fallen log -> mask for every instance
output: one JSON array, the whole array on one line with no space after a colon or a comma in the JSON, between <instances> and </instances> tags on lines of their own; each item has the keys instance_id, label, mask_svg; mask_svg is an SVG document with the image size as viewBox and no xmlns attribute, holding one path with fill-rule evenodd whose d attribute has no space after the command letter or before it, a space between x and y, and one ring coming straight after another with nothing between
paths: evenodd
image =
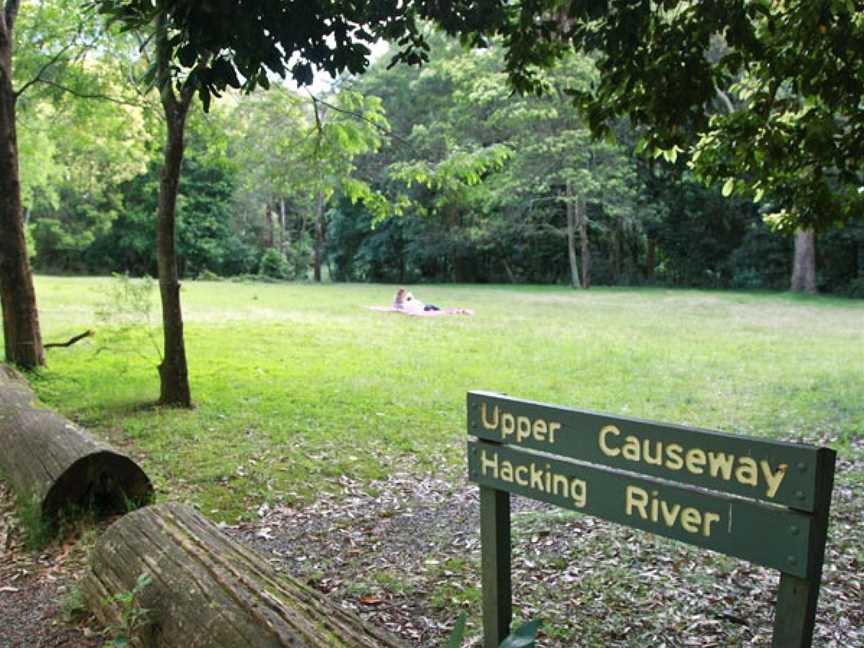
<instances>
[{"instance_id":1,"label":"fallen log","mask_svg":"<svg viewBox=\"0 0 864 648\"><path fill-rule=\"evenodd\" d=\"M0 366L0 475L7 479L19 497L36 504L43 519L50 524L56 523L61 512L92 512L101 517L123 512L152 501L153 489L149 478L133 460L95 439L85 431L57 413L41 407L28 383L19 373L7 366Z\"/></svg>"},{"instance_id":2,"label":"fallen log","mask_svg":"<svg viewBox=\"0 0 864 648\"><path fill-rule=\"evenodd\" d=\"M144 508L120 518L100 537L91 555L90 565L80 584L85 603L103 624L118 627L124 609L113 597L133 591L140 575L145 574L152 580L138 596L135 605L148 611L136 638L141 646L167 648L231 648L292 647L394 648L403 644L349 612L334 606L320 593L290 577L278 575L262 556L228 538L212 523L190 507L172 502Z\"/></svg>"}]
</instances>

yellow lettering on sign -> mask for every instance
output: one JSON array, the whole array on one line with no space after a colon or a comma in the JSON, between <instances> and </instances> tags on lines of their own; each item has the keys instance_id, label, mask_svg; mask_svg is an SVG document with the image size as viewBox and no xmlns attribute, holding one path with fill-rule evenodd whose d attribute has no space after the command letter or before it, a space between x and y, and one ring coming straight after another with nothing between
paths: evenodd
<instances>
[{"instance_id":1,"label":"yellow lettering on sign","mask_svg":"<svg viewBox=\"0 0 864 648\"><path fill-rule=\"evenodd\" d=\"M613 435L617 436L620 435L620 431L615 425L607 425L600 430L598 442L601 451L607 456L613 457L619 455L621 451L620 448L614 448L607 445L607 441L606 439L607 435Z\"/></svg>"},{"instance_id":2,"label":"yellow lettering on sign","mask_svg":"<svg viewBox=\"0 0 864 648\"><path fill-rule=\"evenodd\" d=\"M767 486L766 495L773 498L782 482L788 467L786 464L779 464L777 472L772 472L769 462L762 460L760 464Z\"/></svg>"},{"instance_id":3,"label":"yellow lettering on sign","mask_svg":"<svg viewBox=\"0 0 864 648\"><path fill-rule=\"evenodd\" d=\"M545 436L547 432L547 425L545 420L541 419L534 420L533 429L533 434L534 438L538 441L546 441Z\"/></svg>"},{"instance_id":4,"label":"yellow lettering on sign","mask_svg":"<svg viewBox=\"0 0 864 648\"><path fill-rule=\"evenodd\" d=\"M623 447L622 454L623 457L631 461L640 461L641 456L640 453L640 445L636 436L627 436Z\"/></svg>"},{"instance_id":5,"label":"yellow lettering on sign","mask_svg":"<svg viewBox=\"0 0 864 648\"><path fill-rule=\"evenodd\" d=\"M683 452L683 447L675 442L666 446L665 452L666 458L665 466L672 470L680 470L684 465L682 456Z\"/></svg>"},{"instance_id":6,"label":"yellow lettering on sign","mask_svg":"<svg viewBox=\"0 0 864 648\"><path fill-rule=\"evenodd\" d=\"M523 486L528 486L528 478L521 475L527 474L528 470L527 466L522 465L515 468L515 479L517 484Z\"/></svg>"},{"instance_id":7,"label":"yellow lettering on sign","mask_svg":"<svg viewBox=\"0 0 864 648\"><path fill-rule=\"evenodd\" d=\"M707 461L706 453L702 450L697 448L689 449L685 456L685 465L688 471L694 474L704 474L704 466L706 465Z\"/></svg>"},{"instance_id":8,"label":"yellow lettering on sign","mask_svg":"<svg viewBox=\"0 0 864 648\"><path fill-rule=\"evenodd\" d=\"M497 479L499 470L498 465L498 458L497 453L492 454L491 458L488 458L485 449L481 453L481 474L486 477L488 467L492 472L492 476Z\"/></svg>"},{"instance_id":9,"label":"yellow lettering on sign","mask_svg":"<svg viewBox=\"0 0 864 648\"><path fill-rule=\"evenodd\" d=\"M487 417L487 403L483 402L481 405L481 417L484 428L491 430L497 429L499 420L499 414L498 407L494 405L493 412L494 418L490 421Z\"/></svg>"},{"instance_id":10,"label":"yellow lettering on sign","mask_svg":"<svg viewBox=\"0 0 864 648\"><path fill-rule=\"evenodd\" d=\"M506 412L501 415L501 433L502 439L513 434L515 430L515 418L510 412Z\"/></svg>"},{"instance_id":11,"label":"yellow lettering on sign","mask_svg":"<svg viewBox=\"0 0 864 648\"><path fill-rule=\"evenodd\" d=\"M510 442L521 443L532 438L538 442L547 442L551 444L555 444L555 433L562 428L561 423L546 420L542 418L533 419L529 416L523 415L516 415L484 401L480 403L481 422L484 429L498 432L498 436L503 440L507 440L507 437L515 436Z\"/></svg>"},{"instance_id":12,"label":"yellow lettering on sign","mask_svg":"<svg viewBox=\"0 0 864 648\"><path fill-rule=\"evenodd\" d=\"M756 486L758 482L758 473L756 461L749 457L741 457L739 460L739 466L735 472L736 479L741 483Z\"/></svg>"},{"instance_id":13,"label":"yellow lettering on sign","mask_svg":"<svg viewBox=\"0 0 864 648\"><path fill-rule=\"evenodd\" d=\"M686 532L710 537L712 532L712 524L719 522L721 518L719 514L707 511L701 511L694 507L683 507L679 504L670 503L660 498L658 491L649 491L636 486L628 485L625 489L625 512L627 516L636 517L671 528L678 525Z\"/></svg>"},{"instance_id":14,"label":"yellow lettering on sign","mask_svg":"<svg viewBox=\"0 0 864 648\"><path fill-rule=\"evenodd\" d=\"M482 476L491 478L559 497L570 498L576 507L583 508L587 502L587 483L583 480L556 472L552 468L550 463L540 464L533 462L526 464L514 463L505 459L500 459L496 451L487 452L484 448L480 455L480 471Z\"/></svg>"},{"instance_id":15,"label":"yellow lettering on sign","mask_svg":"<svg viewBox=\"0 0 864 648\"><path fill-rule=\"evenodd\" d=\"M641 437L634 434L624 435L619 427L610 424L602 427L598 433L597 442L599 451L607 457L618 457L631 462L664 468L673 471L685 470L694 475L704 475L727 481L733 480L743 485L758 488L764 485L766 497L774 498L780 488L788 470L788 464L777 464L775 470L769 461L759 460L722 451L707 451L701 448L684 448L682 444Z\"/></svg>"},{"instance_id":16,"label":"yellow lettering on sign","mask_svg":"<svg viewBox=\"0 0 864 648\"><path fill-rule=\"evenodd\" d=\"M516 418L517 424L517 429L516 438L517 442L521 442L530 436L531 430L531 422L529 418L524 416L519 416Z\"/></svg>"}]
</instances>

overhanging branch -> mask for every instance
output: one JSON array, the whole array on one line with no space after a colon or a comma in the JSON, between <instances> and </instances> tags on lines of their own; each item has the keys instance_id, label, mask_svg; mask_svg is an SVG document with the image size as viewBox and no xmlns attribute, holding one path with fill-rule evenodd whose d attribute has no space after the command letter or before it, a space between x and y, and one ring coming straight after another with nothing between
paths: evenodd
<instances>
[{"instance_id":1,"label":"overhanging branch","mask_svg":"<svg viewBox=\"0 0 864 648\"><path fill-rule=\"evenodd\" d=\"M139 108L147 108L144 104L133 102L99 93L89 93L78 91L51 80L47 79L33 79L36 82L53 87L78 98L84 99L101 100L108 101L116 104Z\"/></svg>"},{"instance_id":2,"label":"overhanging branch","mask_svg":"<svg viewBox=\"0 0 864 648\"><path fill-rule=\"evenodd\" d=\"M16 98L20 97L28 89L38 82L43 81L42 77L49 68L58 63L66 52L71 48L73 44L69 43L62 48L50 59L42 66L34 77L24 84L21 88L14 92Z\"/></svg>"}]
</instances>

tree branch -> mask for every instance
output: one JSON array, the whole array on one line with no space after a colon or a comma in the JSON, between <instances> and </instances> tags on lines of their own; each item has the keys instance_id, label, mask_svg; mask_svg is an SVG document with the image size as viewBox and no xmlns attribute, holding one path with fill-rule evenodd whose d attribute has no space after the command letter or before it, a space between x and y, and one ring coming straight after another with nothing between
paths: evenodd
<instances>
[{"instance_id":1,"label":"tree branch","mask_svg":"<svg viewBox=\"0 0 864 648\"><path fill-rule=\"evenodd\" d=\"M724 91L717 87L716 91L717 95L725 106L729 114L736 112L734 106L729 96Z\"/></svg>"},{"instance_id":2,"label":"tree branch","mask_svg":"<svg viewBox=\"0 0 864 648\"><path fill-rule=\"evenodd\" d=\"M18 90L13 92L15 97L19 98L25 91L36 83L42 81L42 75L51 67L56 64L67 51L72 47L73 43L69 43L62 48L48 61L42 66L34 77L27 82Z\"/></svg>"},{"instance_id":3,"label":"tree branch","mask_svg":"<svg viewBox=\"0 0 864 648\"><path fill-rule=\"evenodd\" d=\"M407 144L409 143L406 139L395 133L391 130L372 120L371 120L361 113L356 112L341 108L315 96L310 92L307 91L314 105L320 104L337 112L351 116L367 123L386 135ZM316 120L317 118L317 108L316 110Z\"/></svg>"},{"instance_id":4,"label":"tree branch","mask_svg":"<svg viewBox=\"0 0 864 648\"><path fill-rule=\"evenodd\" d=\"M41 83L58 89L78 98L84 99L103 100L122 105L139 108L148 108L144 104L128 101L99 93L87 93L78 91L51 80L47 79L34 79L35 82Z\"/></svg>"},{"instance_id":5,"label":"tree branch","mask_svg":"<svg viewBox=\"0 0 864 648\"><path fill-rule=\"evenodd\" d=\"M84 332L71 338L65 342L61 343L49 343L43 345L45 349L52 348L56 348L67 347L71 346L82 339L96 335L93 330L88 330Z\"/></svg>"}]
</instances>

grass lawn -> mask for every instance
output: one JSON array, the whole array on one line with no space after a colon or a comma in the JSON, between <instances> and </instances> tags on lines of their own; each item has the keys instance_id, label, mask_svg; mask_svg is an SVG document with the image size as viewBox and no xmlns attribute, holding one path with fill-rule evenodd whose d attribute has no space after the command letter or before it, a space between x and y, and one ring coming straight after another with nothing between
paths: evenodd
<instances>
[{"instance_id":1,"label":"grass lawn","mask_svg":"<svg viewBox=\"0 0 864 648\"><path fill-rule=\"evenodd\" d=\"M140 457L162 496L190 500L214 519L231 521L251 516L261 503L310 501L320 491L333 492L342 474L364 482L387 476L405 456L417 457L422 471L442 475L464 470L465 392L471 389L494 390L529 399L753 435L833 444L843 453L854 453L855 439L864 436L864 302L790 295L637 289L596 289L579 293L561 287L425 286L414 291L426 303L474 308L477 316L419 319L370 311L364 306L389 303L395 287L379 285L244 284L225 282L184 282L183 300L194 411L149 408L158 393L158 329L138 326L133 333L97 320L99 304L121 311L110 297L113 279L37 277L37 289L44 339L59 342L91 327L98 335L69 348L49 350L49 367L33 381L42 400ZM154 289L152 321L160 321ZM858 473L843 478L864 481Z\"/></svg>"}]
</instances>

